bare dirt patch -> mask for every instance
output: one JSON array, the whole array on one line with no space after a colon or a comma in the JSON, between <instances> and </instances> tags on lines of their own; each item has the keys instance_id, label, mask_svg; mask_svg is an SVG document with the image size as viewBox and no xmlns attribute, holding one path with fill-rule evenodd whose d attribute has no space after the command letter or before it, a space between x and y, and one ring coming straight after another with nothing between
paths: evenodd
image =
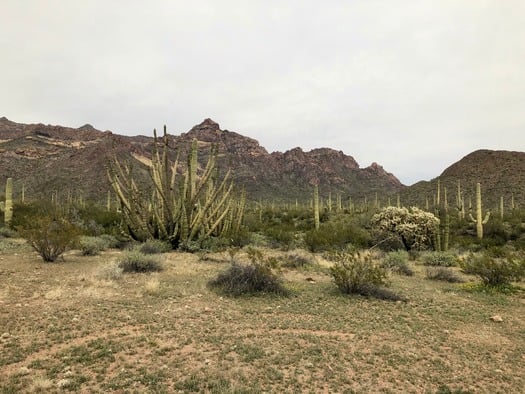
<instances>
[{"instance_id":1,"label":"bare dirt patch","mask_svg":"<svg viewBox=\"0 0 525 394\"><path fill-rule=\"evenodd\" d=\"M97 274L101 268L115 261L120 252L112 251L93 257L84 257L74 250L57 263L43 264L36 254L21 246L1 252L0 266L0 388L5 392L247 392L436 392L441 388L479 392L519 393L525 385L523 366L525 350L523 294L492 295L464 292L459 285L427 281L420 271L413 277L393 277L392 289L408 297L407 304L339 295L322 268L306 271L289 269L283 271L287 285L293 292L293 296L282 298L273 296L226 298L209 290L205 283L228 265L228 254L209 255L201 261L197 255L174 253L163 255L165 271L154 274L125 274L115 280L100 279ZM488 319L496 313L503 317L503 322L497 323Z\"/></svg>"}]
</instances>

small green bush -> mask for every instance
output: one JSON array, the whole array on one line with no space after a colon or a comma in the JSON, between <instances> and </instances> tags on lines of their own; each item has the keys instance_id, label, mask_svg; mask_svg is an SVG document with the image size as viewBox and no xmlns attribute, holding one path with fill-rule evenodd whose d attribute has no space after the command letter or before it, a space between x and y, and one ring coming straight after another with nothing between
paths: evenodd
<instances>
[{"instance_id":1,"label":"small green bush","mask_svg":"<svg viewBox=\"0 0 525 394\"><path fill-rule=\"evenodd\" d=\"M422 255L422 260L424 265L430 266L434 266L449 267L456 266L458 262L457 257L453 254L449 252L427 252Z\"/></svg>"},{"instance_id":2,"label":"small green bush","mask_svg":"<svg viewBox=\"0 0 525 394\"><path fill-rule=\"evenodd\" d=\"M107 248L115 249L116 248L121 248L123 243L123 242L116 237L112 235L108 234L101 234L99 237L103 239L105 241L106 247Z\"/></svg>"},{"instance_id":3,"label":"small green bush","mask_svg":"<svg viewBox=\"0 0 525 394\"><path fill-rule=\"evenodd\" d=\"M444 281L451 283L461 283L465 281L457 275L457 273L448 267L443 267L438 266L434 267L426 267L426 278L431 280Z\"/></svg>"},{"instance_id":4,"label":"small green bush","mask_svg":"<svg viewBox=\"0 0 525 394\"><path fill-rule=\"evenodd\" d=\"M79 239L79 247L82 255L87 256L93 256L98 255L102 251L107 248L107 244L106 240L100 237L90 236L81 236Z\"/></svg>"},{"instance_id":5,"label":"small green bush","mask_svg":"<svg viewBox=\"0 0 525 394\"><path fill-rule=\"evenodd\" d=\"M409 256L408 252L401 250L393 251L386 254L383 260L383 266L393 272L404 275L409 276L413 276L414 272L408 264Z\"/></svg>"},{"instance_id":6,"label":"small green bush","mask_svg":"<svg viewBox=\"0 0 525 394\"><path fill-rule=\"evenodd\" d=\"M234 261L229 268L220 274L214 279L209 282L210 287L215 288L228 295L236 296L259 293L271 293L281 295L288 295L288 290L283 285L279 277L268 267L256 264L240 264Z\"/></svg>"},{"instance_id":7,"label":"small green bush","mask_svg":"<svg viewBox=\"0 0 525 394\"><path fill-rule=\"evenodd\" d=\"M0 252L2 252L15 249L19 247L20 246L15 240L0 238Z\"/></svg>"},{"instance_id":8,"label":"small green bush","mask_svg":"<svg viewBox=\"0 0 525 394\"><path fill-rule=\"evenodd\" d=\"M147 255L142 253L138 250L132 250L123 254L122 258L119 260L118 265L125 272L154 272L161 271L163 268L157 256L153 255Z\"/></svg>"},{"instance_id":9,"label":"small green bush","mask_svg":"<svg viewBox=\"0 0 525 394\"><path fill-rule=\"evenodd\" d=\"M153 239L149 239L137 247L139 251L144 254L156 254L165 253L169 252L172 248L170 244L159 240Z\"/></svg>"},{"instance_id":10,"label":"small green bush","mask_svg":"<svg viewBox=\"0 0 525 394\"><path fill-rule=\"evenodd\" d=\"M303 269L312 266L313 262L311 257L301 253L294 252L290 252L283 256L281 263L280 262L281 267L291 269Z\"/></svg>"},{"instance_id":11,"label":"small green bush","mask_svg":"<svg viewBox=\"0 0 525 394\"><path fill-rule=\"evenodd\" d=\"M64 218L48 216L41 217L34 217L31 222L26 222L24 226L19 226L17 229L19 234L28 241L31 246L42 258L46 262L53 262L75 243L80 232L77 227Z\"/></svg>"},{"instance_id":12,"label":"small green bush","mask_svg":"<svg viewBox=\"0 0 525 394\"><path fill-rule=\"evenodd\" d=\"M283 286L282 279L278 276L274 270L276 266L276 260L271 258L266 258L261 251L250 247L247 251L251 264L240 264L234 260L235 253L231 252L232 262L229 268L219 274L216 278L209 281L208 285L212 288L216 289L225 294L231 296L251 295L261 293L269 293L284 296L289 295L289 291Z\"/></svg>"},{"instance_id":13,"label":"small green bush","mask_svg":"<svg viewBox=\"0 0 525 394\"><path fill-rule=\"evenodd\" d=\"M16 238L18 234L17 233L16 231L8 227L0 227L0 238Z\"/></svg>"},{"instance_id":14,"label":"small green bush","mask_svg":"<svg viewBox=\"0 0 525 394\"><path fill-rule=\"evenodd\" d=\"M388 290L381 287L388 285L387 276L387 270L369 254L365 253L355 253L343 251L332 253L330 257L335 263L330 269L330 273L336 285L343 294L356 294L375 297L382 299L395 300L401 300L401 297Z\"/></svg>"},{"instance_id":15,"label":"small green bush","mask_svg":"<svg viewBox=\"0 0 525 394\"><path fill-rule=\"evenodd\" d=\"M525 275L525 259L519 255L509 253L506 257L494 257L488 254L475 255L471 255L460 263L460 267L464 273L474 275L479 277L484 285L496 287L496 286L509 285L514 281L520 281Z\"/></svg>"},{"instance_id":16,"label":"small green bush","mask_svg":"<svg viewBox=\"0 0 525 394\"><path fill-rule=\"evenodd\" d=\"M269 241L270 247L273 248L279 248L283 250L289 250L295 246L295 240L294 231L286 228L282 228L270 227L265 230L264 233Z\"/></svg>"},{"instance_id":17,"label":"small green bush","mask_svg":"<svg viewBox=\"0 0 525 394\"><path fill-rule=\"evenodd\" d=\"M308 249L312 252L318 252L334 250L341 250L349 245L353 245L355 247L364 247L368 246L371 240L370 234L364 229L352 223L344 221L337 221L335 222L331 222L321 223L319 230L314 229L306 232L305 234L304 241Z\"/></svg>"}]
</instances>

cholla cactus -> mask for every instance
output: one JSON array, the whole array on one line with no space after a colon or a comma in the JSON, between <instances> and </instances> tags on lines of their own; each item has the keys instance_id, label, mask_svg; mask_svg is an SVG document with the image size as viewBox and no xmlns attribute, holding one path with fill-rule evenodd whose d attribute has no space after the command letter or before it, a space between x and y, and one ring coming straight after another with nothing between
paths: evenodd
<instances>
[{"instance_id":1,"label":"cholla cactus","mask_svg":"<svg viewBox=\"0 0 525 394\"><path fill-rule=\"evenodd\" d=\"M372 225L380 230L392 233L400 237L400 239L407 251L414 249L424 249L431 245L432 238L440 222L437 217L416 207L406 208L386 207L372 217Z\"/></svg>"}]
</instances>

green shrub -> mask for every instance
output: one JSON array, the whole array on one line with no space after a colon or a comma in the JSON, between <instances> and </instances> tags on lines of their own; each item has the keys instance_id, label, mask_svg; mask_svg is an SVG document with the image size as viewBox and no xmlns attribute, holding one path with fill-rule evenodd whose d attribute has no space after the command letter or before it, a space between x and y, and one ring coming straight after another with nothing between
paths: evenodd
<instances>
[{"instance_id":1,"label":"green shrub","mask_svg":"<svg viewBox=\"0 0 525 394\"><path fill-rule=\"evenodd\" d=\"M413 276L414 272L408 264L409 256L408 252L401 250L388 252L383 259L383 266L393 272L408 276Z\"/></svg>"},{"instance_id":2,"label":"green shrub","mask_svg":"<svg viewBox=\"0 0 525 394\"><path fill-rule=\"evenodd\" d=\"M330 269L330 273L336 285L343 294L357 294L392 300L399 300L403 298L388 290L381 287L388 285L387 278L387 270L368 253L355 253L344 251L332 253L330 257L335 263Z\"/></svg>"},{"instance_id":3,"label":"green shrub","mask_svg":"<svg viewBox=\"0 0 525 394\"><path fill-rule=\"evenodd\" d=\"M98 255L102 251L107 248L107 243L105 239L101 237L89 236L81 236L79 239L79 247L82 255L87 256L91 256Z\"/></svg>"},{"instance_id":4,"label":"green shrub","mask_svg":"<svg viewBox=\"0 0 525 394\"><path fill-rule=\"evenodd\" d=\"M457 257L453 254L449 252L427 252L422 255L423 264L429 266L436 266L447 267L456 266L458 261L457 262Z\"/></svg>"},{"instance_id":5,"label":"green shrub","mask_svg":"<svg viewBox=\"0 0 525 394\"><path fill-rule=\"evenodd\" d=\"M280 266L284 268L295 269L303 269L312 266L313 262L311 256L306 255L302 253L291 252L283 256Z\"/></svg>"},{"instance_id":6,"label":"green shrub","mask_svg":"<svg viewBox=\"0 0 525 394\"><path fill-rule=\"evenodd\" d=\"M144 254L152 254L167 253L173 249L169 243L154 239L149 239L137 247L139 251Z\"/></svg>"},{"instance_id":7,"label":"green shrub","mask_svg":"<svg viewBox=\"0 0 525 394\"><path fill-rule=\"evenodd\" d=\"M161 263L157 256L151 255L147 255L142 253L138 250L130 250L132 251L125 252L120 260L119 259L118 266L125 272L154 272L161 271L163 268Z\"/></svg>"},{"instance_id":8,"label":"green shrub","mask_svg":"<svg viewBox=\"0 0 525 394\"><path fill-rule=\"evenodd\" d=\"M355 224L341 220L341 221L321 223L319 230L314 229L306 232L304 241L308 249L312 252L317 252L333 250L341 250L351 244L356 247L365 247L369 245L371 238L370 234L364 229L356 226Z\"/></svg>"},{"instance_id":9,"label":"green shrub","mask_svg":"<svg viewBox=\"0 0 525 394\"><path fill-rule=\"evenodd\" d=\"M280 278L268 267L257 264L240 264L234 261L230 267L220 274L214 279L209 282L209 286L217 289L223 293L233 296L237 296L249 294L262 293L271 293L281 295L288 295L288 290L283 286Z\"/></svg>"},{"instance_id":10,"label":"green shrub","mask_svg":"<svg viewBox=\"0 0 525 394\"><path fill-rule=\"evenodd\" d=\"M17 248L20 246L15 240L0 238L0 252L3 252L8 250L12 250Z\"/></svg>"},{"instance_id":11,"label":"green shrub","mask_svg":"<svg viewBox=\"0 0 525 394\"><path fill-rule=\"evenodd\" d=\"M270 247L275 248L280 248L284 250L288 250L295 246L295 240L294 231L285 228L271 227L264 231L264 233L270 241Z\"/></svg>"},{"instance_id":12,"label":"green shrub","mask_svg":"<svg viewBox=\"0 0 525 394\"><path fill-rule=\"evenodd\" d=\"M250 295L261 293L270 293L285 296L289 295L289 291L283 286L282 279L275 273L276 260L271 258L267 258L257 249L251 248L246 251L252 263L248 264L240 264L234 260L235 253L231 252L232 262L229 268L219 274L216 278L209 281L207 285L227 295L233 296Z\"/></svg>"},{"instance_id":13,"label":"green shrub","mask_svg":"<svg viewBox=\"0 0 525 394\"><path fill-rule=\"evenodd\" d=\"M42 217L36 217L30 222L26 222L25 225L17 228L19 234L28 241L31 246L42 258L46 262L53 262L75 243L79 232L78 228L67 220L59 217L44 216Z\"/></svg>"},{"instance_id":14,"label":"green shrub","mask_svg":"<svg viewBox=\"0 0 525 394\"><path fill-rule=\"evenodd\" d=\"M116 248L120 248L122 247L123 241L119 240L118 238L112 235L108 234L102 234L98 237L102 239L103 239L106 245L106 248L112 248L112 249Z\"/></svg>"},{"instance_id":15,"label":"green shrub","mask_svg":"<svg viewBox=\"0 0 525 394\"><path fill-rule=\"evenodd\" d=\"M16 238L18 234L17 233L16 231L8 227L0 227L0 238Z\"/></svg>"},{"instance_id":16,"label":"green shrub","mask_svg":"<svg viewBox=\"0 0 525 394\"><path fill-rule=\"evenodd\" d=\"M494 257L488 254L475 255L471 255L460 263L460 267L465 273L478 276L484 285L496 287L496 286L509 285L514 281L520 281L525 275L525 259L519 255L509 253L506 257Z\"/></svg>"},{"instance_id":17,"label":"green shrub","mask_svg":"<svg viewBox=\"0 0 525 394\"><path fill-rule=\"evenodd\" d=\"M432 280L444 281L452 283L461 283L465 281L457 275L457 273L448 267L443 267L438 266L434 267L426 267L426 278Z\"/></svg>"}]
</instances>

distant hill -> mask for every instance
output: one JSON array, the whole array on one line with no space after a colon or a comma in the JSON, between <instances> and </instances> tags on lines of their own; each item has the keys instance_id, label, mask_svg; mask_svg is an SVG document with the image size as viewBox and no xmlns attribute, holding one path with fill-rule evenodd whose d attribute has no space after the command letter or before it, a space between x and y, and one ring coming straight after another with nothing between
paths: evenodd
<instances>
[{"instance_id":1,"label":"distant hill","mask_svg":"<svg viewBox=\"0 0 525 394\"><path fill-rule=\"evenodd\" d=\"M439 176L430 181L421 181L407 188L401 192L402 202L406 205L414 204L425 207L425 199L428 198L431 205L437 190L437 181L439 177L442 189L441 193L442 197L446 187L449 203L455 208L458 180L460 183L466 206L470 199L475 206L475 186L477 182L481 182L483 206L487 209L495 211L499 206L500 198L503 197L505 207L510 209L512 197L516 207L525 208L525 152L482 150L478 150L469 154L443 171Z\"/></svg>"},{"instance_id":2,"label":"distant hill","mask_svg":"<svg viewBox=\"0 0 525 394\"><path fill-rule=\"evenodd\" d=\"M321 195L327 196L330 191L334 198L339 192L344 200L349 198L360 199L366 197L394 195L406 188L397 178L375 163L365 168L360 168L354 158L339 151L327 148L318 148L305 153L300 147L284 152L269 153L255 140L234 132L220 129L219 124L210 119L206 119L186 133L169 137L170 155L173 160L179 150L183 157L195 137L199 142L200 163L204 165L210 145L217 144L219 151L218 166L223 173L230 167L237 187L245 189L249 198L255 200L306 201L311 198L313 184L319 183ZM13 122L4 117L0 121L0 194L3 189L6 177L14 177L15 192L19 195L23 184L27 198L49 198L55 192L62 197L81 198L103 201L110 187L106 175L106 168L109 158L113 155L133 164L139 182L148 182L148 165L153 145L153 138L144 136L131 137L118 135L108 131L102 132L88 125L77 128L39 124L22 124Z\"/></svg>"}]
</instances>

